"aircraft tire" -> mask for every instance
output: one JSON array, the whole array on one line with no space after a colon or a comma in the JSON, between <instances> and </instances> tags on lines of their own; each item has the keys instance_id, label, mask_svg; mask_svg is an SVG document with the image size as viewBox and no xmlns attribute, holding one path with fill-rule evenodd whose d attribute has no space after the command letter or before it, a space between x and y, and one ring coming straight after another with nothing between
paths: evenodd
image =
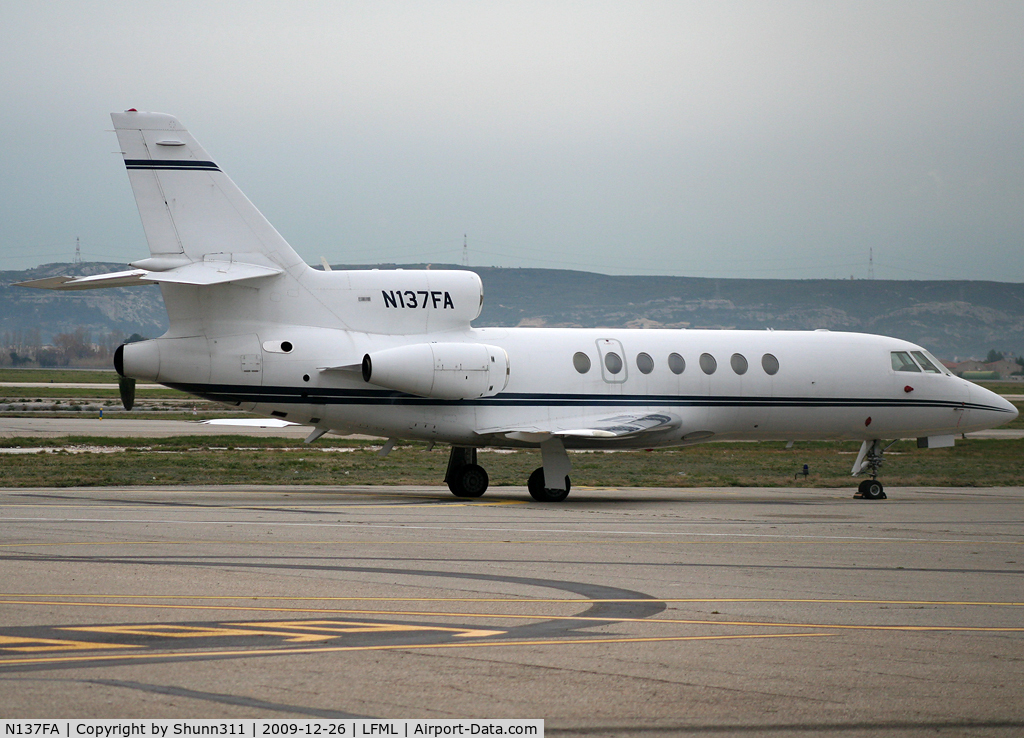
<instances>
[{"instance_id":1,"label":"aircraft tire","mask_svg":"<svg viewBox=\"0 0 1024 738\"><path fill-rule=\"evenodd\" d=\"M463 498L477 498L483 495L488 488L489 478L485 469L477 464L466 464L458 470L454 480L449 480L448 487L455 496Z\"/></svg>"},{"instance_id":2,"label":"aircraft tire","mask_svg":"<svg viewBox=\"0 0 1024 738\"><path fill-rule=\"evenodd\" d=\"M566 499L570 490L570 478L566 475L565 480L566 490L557 490L545 488L544 483L544 478L543 467L539 467L530 475L527 486L531 496L538 502L560 502Z\"/></svg>"},{"instance_id":3,"label":"aircraft tire","mask_svg":"<svg viewBox=\"0 0 1024 738\"><path fill-rule=\"evenodd\" d=\"M879 500L887 498L882 483L877 480L872 479L862 480L859 486L859 493L862 498L868 500Z\"/></svg>"}]
</instances>

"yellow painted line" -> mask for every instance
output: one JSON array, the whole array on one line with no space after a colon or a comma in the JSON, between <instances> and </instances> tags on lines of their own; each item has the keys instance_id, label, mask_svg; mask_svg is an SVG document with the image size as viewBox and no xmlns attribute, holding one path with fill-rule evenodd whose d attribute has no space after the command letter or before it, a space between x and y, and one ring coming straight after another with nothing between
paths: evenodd
<instances>
[{"instance_id":1,"label":"yellow painted line","mask_svg":"<svg viewBox=\"0 0 1024 738\"><path fill-rule=\"evenodd\" d=\"M139 603L48 602L42 601L26 602L0 601L0 604L31 604L60 605L75 607L93 607L206 611L278 612L417 617L442 617L465 618L581 621L600 623L633 623L728 626L811 628L902 631L966 631L989 632L1024 632L1024 627L952 626L926 626L781 623L754 621L735 621L657 618L594 617L571 615L468 613L437 611L413 611L354 609L286 608L271 608L232 606L194 605L166 605ZM645 600L634 602L651 602Z\"/></svg>"},{"instance_id":2,"label":"yellow painted line","mask_svg":"<svg viewBox=\"0 0 1024 738\"><path fill-rule=\"evenodd\" d=\"M854 604L964 606L994 606L1017 607L1024 606L1024 602L1006 601L967 601L854 599L820 598L613 598L600 599L580 598L477 598L471 597L449 598L395 597L326 597L280 596L225 595L219 596L195 595L129 595L26 593L0 593L0 597L9 598L25 597L68 598L87 596L94 599L206 600L285 601L322 602L440 602L529 604L667 603L671 604L702 603ZM66 603L44 603L49 604L70 604ZM28 602L16 604L34 604Z\"/></svg>"},{"instance_id":3,"label":"yellow painted line","mask_svg":"<svg viewBox=\"0 0 1024 738\"><path fill-rule=\"evenodd\" d=\"M929 626L830 624L784 623L753 621L733 621L693 619L639 618L539 615L517 614L512 615L423 611L353 610L320 611L343 614L404 616L405 617L435 617L439 616L472 618L580 621L600 623L637 623L691 625L767 627L782 627L816 629L839 629L905 631L966 631L989 632L1024 632L1024 627L952 626Z\"/></svg>"},{"instance_id":4,"label":"yellow painted line","mask_svg":"<svg viewBox=\"0 0 1024 738\"><path fill-rule=\"evenodd\" d=\"M0 651L36 652L47 651L87 650L100 649L133 648L137 646L125 644L112 644L67 640L8 636L0 635Z\"/></svg>"},{"instance_id":5,"label":"yellow painted line","mask_svg":"<svg viewBox=\"0 0 1024 738\"><path fill-rule=\"evenodd\" d=\"M173 638L228 637L263 635L282 637L288 642L309 642L329 640L350 633L371 633L428 631L453 633L458 637L481 637L505 634L504 630L486 630L412 625L399 623L373 623L334 621L287 621L279 622L220 623L219 627L199 626L186 626L170 624L62 627L57 630L67 631L167 637Z\"/></svg>"},{"instance_id":6,"label":"yellow painted line","mask_svg":"<svg viewBox=\"0 0 1024 738\"><path fill-rule=\"evenodd\" d=\"M560 640L486 641L455 643L365 646L346 646L310 648L208 651L204 652L178 652L151 654L138 653L115 655L0 659L0 667L4 666L99 661L150 659L158 660L207 657L283 655L298 655L345 652L496 647L529 646L549 646L699 641L782 638L819 637L835 635L828 633L787 633L783 634L758 634L703 636L686 636Z\"/></svg>"},{"instance_id":7,"label":"yellow painted line","mask_svg":"<svg viewBox=\"0 0 1024 738\"><path fill-rule=\"evenodd\" d=\"M169 638L233 637L244 636L265 635L283 637L288 642L311 642L329 640L338 636L326 634L286 632L266 630L244 630L225 627L213 627L183 626L167 624L157 624L153 625L129 626L109 626L63 627L58 630L125 635L155 636Z\"/></svg>"},{"instance_id":8,"label":"yellow painted line","mask_svg":"<svg viewBox=\"0 0 1024 738\"><path fill-rule=\"evenodd\" d=\"M360 622L299 620L300 621L236 623L231 625L273 628L324 631L332 633L357 633L411 631L428 631L453 633L457 637L485 637L505 634L504 630L487 630L401 624L397 623L387 624L379 624Z\"/></svg>"}]
</instances>

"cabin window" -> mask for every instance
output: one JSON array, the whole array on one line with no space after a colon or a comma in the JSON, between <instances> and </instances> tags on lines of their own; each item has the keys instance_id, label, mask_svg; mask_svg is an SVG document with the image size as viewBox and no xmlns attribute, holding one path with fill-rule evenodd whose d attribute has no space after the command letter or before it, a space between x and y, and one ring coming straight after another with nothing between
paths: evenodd
<instances>
[{"instance_id":1,"label":"cabin window","mask_svg":"<svg viewBox=\"0 0 1024 738\"><path fill-rule=\"evenodd\" d=\"M588 355L582 352L575 352L573 359L573 364L576 370L581 374L585 374L591 369L591 361Z\"/></svg>"},{"instance_id":2,"label":"cabin window","mask_svg":"<svg viewBox=\"0 0 1024 738\"><path fill-rule=\"evenodd\" d=\"M717 368L717 361L711 354L703 353L699 359L699 364L703 372L708 375L713 374Z\"/></svg>"},{"instance_id":3,"label":"cabin window","mask_svg":"<svg viewBox=\"0 0 1024 738\"><path fill-rule=\"evenodd\" d=\"M780 366L778 359L772 354L767 353L762 356L761 364L762 362L762 367L766 374L771 376L776 374L779 370Z\"/></svg>"},{"instance_id":4,"label":"cabin window","mask_svg":"<svg viewBox=\"0 0 1024 738\"><path fill-rule=\"evenodd\" d=\"M671 353L668 358L668 366L673 373L678 375L683 373L685 369L685 361L681 355L677 353Z\"/></svg>"},{"instance_id":5,"label":"cabin window","mask_svg":"<svg viewBox=\"0 0 1024 738\"><path fill-rule=\"evenodd\" d=\"M738 353L736 353L731 356L730 363L733 370L737 375L742 375L746 373L748 369L748 363L745 357Z\"/></svg>"},{"instance_id":6,"label":"cabin window","mask_svg":"<svg viewBox=\"0 0 1024 738\"><path fill-rule=\"evenodd\" d=\"M922 371L913 360L908 352L900 351L891 352L891 360L893 371L916 372Z\"/></svg>"},{"instance_id":7,"label":"cabin window","mask_svg":"<svg viewBox=\"0 0 1024 738\"><path fill-rule=\"evenodd\" d=\"M646 353L641 353L637 356L636 361L637 367L642 374L650 374L654 368L654 362L652 357Z\"/></svg>"},{"instance_id":8,"label":"cabin window","mask_svg":"<svg viewBox=\"0 0 1024 738\"><path fill-rule=\"evenodd\" d=\"M621 358L616 352L609 352L605 354L604 361L606 367L609 372L614 375L620 373L623 367L623 363Z\"/></svg>"},{"instance_id":9,"label":"cabin window","mask_svg":"<svg viewBox=\"0 0 1024 738\"><path fill-rule=\"evenodd\" d=\"M941 374L942 372L922 351L913 351L912 353L914 357L923 370L928 373L934 373Z\"/></svg>"}]
</instances>

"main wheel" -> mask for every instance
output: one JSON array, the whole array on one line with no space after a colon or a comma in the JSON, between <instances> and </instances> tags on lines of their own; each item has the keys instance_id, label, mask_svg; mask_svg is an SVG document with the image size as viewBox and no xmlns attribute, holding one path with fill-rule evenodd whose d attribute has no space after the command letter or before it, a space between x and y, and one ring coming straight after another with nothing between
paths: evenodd
<instances>
[{"instance_id":1,"label":"main wheel","mask_svg":"<svg viewBox=\"0 0 1024 738\"><path fill-rule=\"evenodd\" d=\"M543 467L539 467L530 475L527 486L531 495L536 501L543 502L559 502L566 499L570 490L570 479L567 475L565 478L565 490L558 490L546 488Z\"/></svg>"},{"instance_id":2,"label":"main wheel","mask_svg":"<svg viewBox=\"0 0 1024 738\"><path fill-rule=\"evenodd\" d=\"M859 486L859 493L863 499L874 500L886 499L883 485L878 480L872 479L868 479L861 482Z\"/></svg>"},{"instance_id":3,"label":"main wheel","mask_svg":"<svg viewBox=\"0 0 1024 738\"><path fill-rule=\"evenodd\" d=\"M454 479L448 481L449 488L455 496L465 498L476 498L482 496L488 487L489 479L486 470L477 464L466 464L457 471Z\"/></svg>"}]
</instances>

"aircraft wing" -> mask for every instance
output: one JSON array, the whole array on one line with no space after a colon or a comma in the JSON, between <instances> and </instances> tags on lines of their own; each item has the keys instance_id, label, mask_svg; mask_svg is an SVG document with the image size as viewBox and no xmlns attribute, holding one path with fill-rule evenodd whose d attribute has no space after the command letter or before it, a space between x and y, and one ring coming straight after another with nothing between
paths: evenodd
<instances>
[{"instance_id":1,"label":"aircraft wing","mask_svg":"<svg viewBox=\"0 0 1024 738\"><path fill-rule=\"evenodd\" d=\"M477 431L482 435L503 435L509 439L528 442L542 442L552 437L569 438L622 439L670 430L681 426L681 418L667 413L652 413L648 414L624 414L608 417L593 419L568 420L551 427L527 426L508 428L488 428Z\"/></svg>"},{"instance_id":2,"label":"aircraft wing","mask_svg":"<svg viewBox=\"0 0 1024 738\"><path fill-rule=\"evenodd\" d=\"M227 418L225 419L211 419L199 421L199 424L223 426L244 427L275 428L280 428L300 425L293 422L275 418Z\"/></svg>"}]
</instances>

